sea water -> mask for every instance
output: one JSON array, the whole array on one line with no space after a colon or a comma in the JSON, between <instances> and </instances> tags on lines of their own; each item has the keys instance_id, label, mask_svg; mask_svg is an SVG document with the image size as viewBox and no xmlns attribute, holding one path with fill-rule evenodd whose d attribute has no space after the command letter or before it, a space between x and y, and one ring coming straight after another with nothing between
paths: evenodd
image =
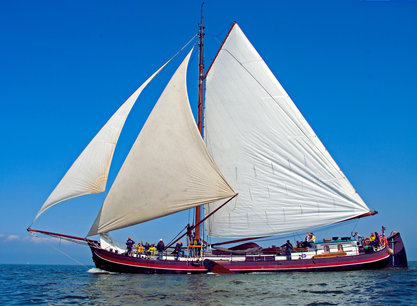
<instances>
[{"instance_id":1,"label":"sea water","mask_svg":"<svg viewBox=\"0 0 417 306\"><path fill-rule=\"evenodd\" d=\"M307 305L368 304L387 305L398 304L417 305L417 262L411 262L408 269L393 269L339 272L324 272L262 273L231 275L208 274L204 275L147 275L108 273L92 267L55 265L0 265L0 304L47 304L51 305L66 304L134 304L183 305L187 304L220 305L264 304L275 305Z\"/></svg>"}]
</instances>

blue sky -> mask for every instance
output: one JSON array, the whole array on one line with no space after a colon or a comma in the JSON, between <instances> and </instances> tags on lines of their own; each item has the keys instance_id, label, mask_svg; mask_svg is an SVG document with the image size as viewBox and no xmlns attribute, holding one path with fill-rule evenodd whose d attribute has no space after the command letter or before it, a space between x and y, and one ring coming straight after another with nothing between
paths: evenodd
<instances>
[{"instance_id":1,"label":"blue sky","mask_svg":"<svg viewBox=\"0 0 417 306\"><path fill-rule=\"evenodd\" d=\"M0 216L0 263L75 263L61 252L87 265L92 263L87 247L32 237L25 231L45 200L78 155L117 108L133 91L196 33L199 21L200 1L0 1L0 104L0 124L2 136L0 172L0 201L2 209ZM209 0L205 5L206 43L206 66L210 63L233 21L237 22L287 91L336 161L370 208L380 211L377 216L349 223L332 230L339 235L348 235L352 229L368 234L384 225L389 231L398 229L403 235L409 259L417 261L417 228L415 224L417 213L417 121L415 117L417 110L417 1L231 1ZM42 215L32 227L74 235L84 236L93 222L105 195L101 194L72 200L52 208ZM129 116L119 141L110 173L108 189L159 94L181 59L177 59L143 94ZM186 212L117 232L114 236L123 241L128 234L145 241L170 240L188 222L192 213ZM193 55L190 69L189 96L195 110L197 57Z\"/></svg>"}]
</instances>

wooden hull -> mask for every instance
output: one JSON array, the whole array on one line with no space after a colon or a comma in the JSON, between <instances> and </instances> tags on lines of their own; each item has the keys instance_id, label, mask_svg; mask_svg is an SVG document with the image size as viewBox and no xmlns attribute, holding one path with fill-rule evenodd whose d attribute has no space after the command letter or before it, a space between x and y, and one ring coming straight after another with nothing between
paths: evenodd
<instances>
[{"instance_id":1,"label":"wooden hull","mask_svg":"<svg viewBox=\"0 0 417 306\"><path fill-rule=\"evenodd\" d=\"M326 271L341 271L363 269L378 269L386 267L390 261L390 255L386 246L384 249L373 253L350 256L345 256L325 258L290 260L275 260L275 256L263 255L256 256L252 255L246 257L244 261L238 261L218 259L214 256L207 256L207 258L222 265L231 271L237 273L263 272ZM97 268L108 271L125 273L160 274L189 274L206 273L211 272L204 266L203 259L197 259L188 261L160 260L130 257L122 254L117 254L97 248L91 247L93 258Z\"/></svg>"}]
</instances>

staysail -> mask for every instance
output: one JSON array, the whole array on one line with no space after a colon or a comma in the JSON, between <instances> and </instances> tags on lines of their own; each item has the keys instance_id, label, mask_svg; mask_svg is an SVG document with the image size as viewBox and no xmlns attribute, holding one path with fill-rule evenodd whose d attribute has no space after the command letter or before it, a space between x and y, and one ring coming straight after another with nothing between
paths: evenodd
<instances>
[{"instance_id":1,"label":"staysail","mask_svg":"<svg viewBox=\"0 0 417 306\"><path fill-rule=\"evenodd\" d=\"M75 161L45 202L36 216L32 223L45 211L51 207L63 201L73 198L89 194L104 192L113 155L119 136L129 113L137 99L143 90L159 73L173 58L167 62L146 80L120 107L91 141Z\"/></svg>"},{"instance_id":2,"label":"staysail","mask_svg":"<svg viewBox=\"0 0 417 306\"><path fill-rule=\"evenodd\" d=\"M186 75L189 59L192 51L191 50L171 79L152 111L120 170L88 235L102 233L136 224L170 214L206 203L223 199L234 195L235 193L223 177L207 150L205 144L200 135L192 114L188 99L186 84Z\"/></svg>"},{"instance_id":3,"label":"staysail","mask_svg":"<svg viewBox=\"0 0 417 306\"><path fill-rule=\"evenodd\" d=\"M234 201L220 210L208 220L207 228L209 236L220 237L244 237L282 234L334 223L366 213L369 209L347 179L278 81L236 23L219 52L207 75L205 121L205 138L209 152L231 186L239 195ZM206 214L216 208L219 203L205 205Z\"/></svg>"}]
</instances>

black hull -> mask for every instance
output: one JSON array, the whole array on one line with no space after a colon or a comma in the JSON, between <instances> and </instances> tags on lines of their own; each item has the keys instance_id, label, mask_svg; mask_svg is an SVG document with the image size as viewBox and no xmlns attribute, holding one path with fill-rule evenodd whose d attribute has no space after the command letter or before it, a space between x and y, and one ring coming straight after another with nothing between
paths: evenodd
<instances>
[{"instance_id":1,"label":"black hull","mask_svg":"<svg viewBox=\"0 0 417 306\"><path fill-rule=\"evenodd\" d=\"M363 269L379 269L384 268L390 263L391 257L386 246L385 248L375 253L325 258L290 260L275 260L274 256L265 255L255 256L246 256L246 261L232 261L218 260L214 257L210 256L207 258L220 264L231 271L237 273L264 272L296 272L300 271L304 272L327 271L343 271ZM210 272L204 265L203 260L188 261L160 260L141 258L136 258L114 253L100 249L92 247L93 259L97 268L108 271L123 273L160 274L191 274L206 273Z\"/></svg>"}]
</instances>

